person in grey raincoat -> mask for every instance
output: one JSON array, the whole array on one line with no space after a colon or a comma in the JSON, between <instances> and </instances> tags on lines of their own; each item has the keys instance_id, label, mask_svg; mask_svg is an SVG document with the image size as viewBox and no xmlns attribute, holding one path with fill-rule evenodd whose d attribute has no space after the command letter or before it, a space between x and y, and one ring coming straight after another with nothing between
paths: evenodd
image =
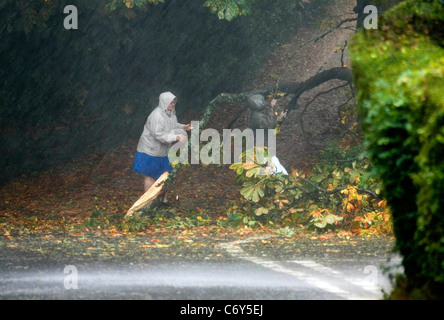
<instances>
[{"instance_id":1,"label":"person in grey raincoat","mask_svg":"<svg viewBox=\"0 0 444 320\"><path fill-rule=\"evenodd\" d=\"M267 145L268 141L268 129L272 129L276 128L277 124L277 117L266 108L264 96L259 94L255 94L248 98L248 105L251 111L250 122L250 126L254 131L258 129L264 129L264 144Z\"/></svg>"},{"instance_id":2,"label":"person in grey raincoat","mask_svg":"<svg viewBox=\"0 0 444 320\"><path fill-rule=\"evenodd\" d=\"M266 108L264 96L260 94L256 94L249 97L247 101L249 107L251 111L250 122L250 126L255 132L259 129L264 129L264 141L263 145L266 146L268 145L268 129L275 129L278 123L276 115ZM274 154L271 158L272 166L269 166L273 173L280 173L288 175L286 169L282 166L277 157ZM272 100L271 107L273 108L277 100ZM283 112L281 114L281 118L285 117L287 113Z\"/></svg>"},{"instance_id":3,"label":"person in grey raincoat","mask_svg":"<svg viewBox=\"0 0 444 320\"><path fill-rule=\"evenodd\" d=\"M133 166L133 170L144 175L144 188L145 192L149 189L158 178L166 171L171 171L172 167L169 162L168 156L168 152L172 144L179 142L183 142L187 139L185 130L191 130L191 124L186 125L178 123L175 111L175 107L177 100L176 96L169 92L163 92L159 98L159 105L149 115L138 143L137 150Z\"/></svg>"}]
</instances>

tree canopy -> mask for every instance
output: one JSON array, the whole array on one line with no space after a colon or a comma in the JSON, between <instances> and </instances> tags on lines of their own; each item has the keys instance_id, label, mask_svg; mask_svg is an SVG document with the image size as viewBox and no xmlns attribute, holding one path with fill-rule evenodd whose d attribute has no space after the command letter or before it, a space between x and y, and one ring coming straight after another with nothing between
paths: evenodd
<instances>
[{"instance_id":1,"label":"tree canopy","mask_svg":"<svg viewBox=\"0 0 444 320\"><path fill-rule=\"evenodd\" d=\"M0 119L5 134L1 136L2 165L7 167L9 173L22 172L44 165L49 161L62 161L80 153L100 149L123 142L129 136L138 136L145 117L156 103L158 95L167 88L181 97L178 107L179 112L189 108L201 109L220 92L236 92L245 85L264 60L268 51L282 43L303 22L310 21L313 10L323 7L327 1L319 0L302 8L295 1L235 1L255 8L248 16L241 10L243 16L228 23L209 11L203 2L170 0L163 3L135 1L130 9L121 1L115 2L116 7L110 7L113 1L71 1L78 9L78 30L66 30L62 24L66 16L63 12L66 2L57 0L39 1L7 0L1 2L0 47L2 54L0 74L3 81L0 85ZM230 0L213 3L218 9L231 4Z\"/></svg>"},{"instance_id":2,"label":"tree canopy","mask_svg":"<svg viewBox=\"0 0 444 320\"><path fill-rule=\"evenodd\" d=\"M203 3L204 6L209 8L210 12L217 14L219 19L225 19L229 21L238 16L251 14L251 10L253 3L257 0L208 0ZM138 7L139 8L145 8L150 5L156 5L165 1L163 0L124 0L123 2L119 0L108 0L108 6L110 10L115 10L121 6L125 6L128 8Z\"/></svg>"}]
</instances>

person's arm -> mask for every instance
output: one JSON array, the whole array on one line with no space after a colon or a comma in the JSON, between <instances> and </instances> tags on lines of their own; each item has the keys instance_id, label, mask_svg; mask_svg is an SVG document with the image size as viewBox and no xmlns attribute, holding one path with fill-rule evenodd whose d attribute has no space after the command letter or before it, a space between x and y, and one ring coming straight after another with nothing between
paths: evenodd
<instances>
[{"instance_id":1,"label":"person's arm","mask_svg":"<svg viewBox=\"0 0 444 320\"><path fill-rule=\"evenodd\" d=\"M192 130L190 129L194 129L193 128L191 124L185 124L187 125L181 124L177 124L181 126L178 126L180 127L176 126L175 129L181 129L187 131Z\"/></svg>"},{"instance_id":2,"label":"person's arm","mask_svg":"<svg viewBox=\"0 0 444 320\"><path fill-rule=\"evenodd\" d=\"M175 129L185 129L186 124L185 126L185 124L177 123L176 124Z\"/></svg>"},{"instance_id":3,"label":"person's arm","mask_svg":"<svg viewBox=\"0 0 444 320\"><path fill-rule=\"evenodd\" d=\"M165 144L170 143L177 141L177 135L173 132L166 132L164 131L163 120L160 116L152 118L149 124L149 129L150 133L154 136L155 139Z\"/></svg>"}]
</instances>

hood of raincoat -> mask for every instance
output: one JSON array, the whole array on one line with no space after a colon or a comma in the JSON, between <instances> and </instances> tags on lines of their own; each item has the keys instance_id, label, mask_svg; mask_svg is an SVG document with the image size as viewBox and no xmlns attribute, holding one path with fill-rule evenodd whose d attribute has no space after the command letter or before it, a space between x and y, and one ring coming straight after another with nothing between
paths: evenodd
<instances>
[{"instance_id":1,"label":"hood of raincoat","mask_svg":"<svg viewBox=\"0 0 444 320\"><path fill-rule=\"evenodd\" d=\"M187 134L183 130L185 126L184 124L178 124L174 108L171 112L166 109L176 97L170 92L163 92L159 98L159 104L151 113L148 118L138 144L137 151L142 152L155 157L163 157L167 156L168 151L171 145L176 142L178 134Z\"/></svg>"},{"instance_id":2,"label":"hood of raincoat","mask_svg":"<svg viewBox=\"0 0 444 320\"><path fill-rule=\"evenodd\" d=\"M172 111L171 111L167 109L168 107L171 103L176 97L175 95L170 92L163 92L159 97L159 105L158 107L160 108L169 116L176 112L174 108Z\"/></svg>"}]
</instances>

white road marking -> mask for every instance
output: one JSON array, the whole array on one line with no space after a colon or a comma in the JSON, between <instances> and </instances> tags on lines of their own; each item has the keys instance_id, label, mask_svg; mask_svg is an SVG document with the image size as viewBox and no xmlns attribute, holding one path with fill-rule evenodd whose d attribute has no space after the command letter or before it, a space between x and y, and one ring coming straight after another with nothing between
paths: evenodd
<instances>
[{"instance_id":1,"label":"white road marking","mask_svg":"<svg viewBox=\"0 0 444 320\"><path fill-rule=\"evenodd\" d=\"M230 254L235 257L252 262L259 265L277 272L287 274L296 278L312 286L347 300L359 300L368 299L368 297L359 296L344 290L310 274L305 272L293 270L285 267L274 261L270 261L257 257L246 254L238 244L249 242L253 240L258 240L264 238L252 238L247 240L224 243L218 246L224 249ZM333 275L339 273L330 268L316 264L315 262L311 261L310 263L306 263L306 265L317 265L318 270L322 270L324 273L328 271L334 271Z\"/></svg>"},{"instance_id":2,"label":"white road marking","mask_svg":"<svg viewBox=\"0 0 444 320\"><path fill-rule=\"evenodd\" d=\"M381 294L381 288L373 281L362 279L351 278L346 276L342 273L338 271L311 260L294 260L289 262L301 265L305 267L313 270L320 273L330 275L350 283L374 294Z\"/></svg>"}]
</instances>

